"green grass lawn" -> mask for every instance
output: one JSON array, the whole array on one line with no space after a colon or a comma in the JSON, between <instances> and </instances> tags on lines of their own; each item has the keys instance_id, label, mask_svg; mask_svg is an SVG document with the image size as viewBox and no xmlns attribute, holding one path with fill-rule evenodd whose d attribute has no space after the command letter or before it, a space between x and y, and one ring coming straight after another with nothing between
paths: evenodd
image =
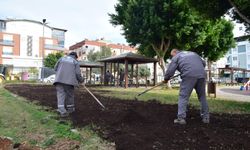
<instances>
[{"instance_id":1,"label":"green grass lawn","mask_svg":"<svg viewBox=\"0 0 250 150\"><path fill-rule=\"evenodd\" d=\"M244 102L238 102L221 99L216 98L216 99L208 97L208 101L210 109L211 112L222 113L239 113L237 114L244 113L250 113L250 103ZM154 100L160 101L161 103L168 104L177 104L178 100L178 96L179 90L177 89L168 89L161 87L159 87L145 94L138 97L138 99L143 101ZM106 91L110 91L108 92L102 92L101 94L104 96L109 96L119 98L121 99L134 100L134 97L139 93L145 90L147 88L130 88L126 89L122 88L106 87L100 87L95 90ZM200 105L200 104L197 97L195 92L193 92L190 98L190 105L195 107L195 108L199 109Z\"/></svg>"},{"instance_id":2,"label":"green grass lawn","mask_svg":"<svg viewBox=\"0 0 250 150\"><path fill-rule=\"evenodd\" d=\"M39 106L33 103L29 102L22 98L14 95L9 92L2 87L0 87L0 136L4 136L12 138L15 143L27 142L31 145L35 145L42 148L46 148L51 146L55 144L61 140L72 140L80 142L81 149L90 149L90 150L103 148L108 147L110 148L110 144L100 138L91 129L91 125L81 129L75 129L79 132L71 132L72 127L71 123L61 124L53 118L58 115L54 112L45 111L45 107Z\"/></svg>"}]
</instances>

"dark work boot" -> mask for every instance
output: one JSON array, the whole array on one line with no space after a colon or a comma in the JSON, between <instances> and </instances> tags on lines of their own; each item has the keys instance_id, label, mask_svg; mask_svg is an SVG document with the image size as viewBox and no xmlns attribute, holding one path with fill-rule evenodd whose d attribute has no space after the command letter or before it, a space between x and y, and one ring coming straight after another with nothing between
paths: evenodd
<instances>
[{"instance_id":1,"label":"dark work boot","mask_svg":"<svg viewBox=\"0 0 250 150\"><path fill-rule=\"evenodd\" d=\"M178 118L174 120L174 124L186 125L184 124L186 124L186 120L182 118Z\"/></svg>"}]
</instances>

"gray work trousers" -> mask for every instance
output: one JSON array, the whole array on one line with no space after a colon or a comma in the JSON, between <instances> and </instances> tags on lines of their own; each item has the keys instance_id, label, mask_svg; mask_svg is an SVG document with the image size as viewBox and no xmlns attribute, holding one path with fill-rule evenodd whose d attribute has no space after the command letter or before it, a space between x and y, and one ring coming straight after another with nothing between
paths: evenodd
<instances>
[{"instance_id":1,"label":"gray work trousers","mask_svg":"<svg viewBox=\"0 0 250 150\"><path fill-rule=\"evenodd\" d=\"M69 112L73 112L75 110L74 101L74 86L70 85L62 84L58 83L57 85L56 83L57 96L58 112L62 115L68 112L66 111L68 110ZM66 109L65 107L66 104Z\"/></svg>"},{"instance_id":2,"label":"gray work trousers","mask_svg":"<svg viewBox=\"0 0 250 150\"><path fill-rule=\"evenodd\" d=\"M201 105L201 109L200 113L202 118L209 118L209 110L206 98L206 94L205 90L206 82L205 78L200 78L184 77L182 80L180 88L179 98L178 105L178 113L177 117L180 118L186 118L187 107L189 99L190 96L193 90L194 89L195 89L199 100Z\"/></svg>"}]
</instances>

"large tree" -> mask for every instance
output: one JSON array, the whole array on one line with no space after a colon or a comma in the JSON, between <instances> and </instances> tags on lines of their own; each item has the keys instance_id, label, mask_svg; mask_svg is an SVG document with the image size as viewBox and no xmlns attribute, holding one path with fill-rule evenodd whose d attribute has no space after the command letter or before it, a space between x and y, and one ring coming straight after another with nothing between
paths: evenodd
<instances>
[{"instance_id":1,"label":"large tree","mask_svg":"<svg viewBox=\"0 0 250 150\"><path fill-rule=\"evenodd\" d=\"M187 48L194 47L193 45L201 45L206 37L206 34L204 28L206 25L203 24L202 19L197 12L190 8L188 1L184 0L119 0L119 3L115 6L116 14L110 14L111 18L111 23L114 25L121 25L125 36L128 42L132 45L140 45L139 50L145 54L156 55L159 61L159 63L164 73L165 69L165 63L164 58L171 48L176 47L183 48Z\"/></svg>"},{"instance_id":2,"label":"large tree","mask_svg":"<svg viewBox=\"0 0 250 150\"><path fill-rule=\"evenodd\" d=\"M227 14L229 14L232 18L238 22L243 23L244 23L247 29L246 31L250 32L250 1L248 0L189 0L190 3L191 1L191 5L197 10L205 17L211 18L214 19L219 18L224 15Z\"/></svg>"},{"instance_id":3,"label":"large tree","mask_svg":"<svg viewBox=\"0 0 250 150\"><path fill-rule=\"evenodd\" d=\"M211 21L207 21L207 27L206 29L207 35L203 43L201 45L192 48L189 50L197 52L198 54L207 59L208 63L209 75L209 80L211 80L211 64L216 61L222 57L227 53L230 48L235 46L235 41L233 37L234 36L232 32L233 28L233 24L230 22L224 19L216 19L218 20Z\"/></svg>"}]
</instances>

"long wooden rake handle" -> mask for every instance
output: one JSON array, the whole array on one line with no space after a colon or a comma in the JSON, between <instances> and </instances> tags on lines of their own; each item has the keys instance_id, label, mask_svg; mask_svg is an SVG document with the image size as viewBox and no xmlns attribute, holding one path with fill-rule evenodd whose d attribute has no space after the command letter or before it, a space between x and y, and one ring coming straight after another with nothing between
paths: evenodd
<instances>
[{"instance_id":1,"label":"long wooden rake handle","mask_svg":"<svg viewBox=\"0 0 250 150\"><path fill-rule=\"evenodd\" d=\"M97 102L104 110L105 108L105 107L96 97L85 85L84 83L83 86L88 92Z\"/></svg>"},{"instance_id":2,"label":"long wooden rake handle","mask_svg":"<svg viewBox=\"0 0 250 150\"><path fill-rule=\"evenodd\" d=\"M156 85L138 94L137 96L141 96L143 94L148 92L149 91L153 90L155 88L160 86L164 84L165 83L160 83Z\"/></svg>"},{"instance_id":3,"label":"long wooden rake handle","mask_svg":"<svg viewBox=\"0 0 250 150\"><path fill-rule=\"evenodd\" d=\"M137 96L141 96L143 94L147 93L147 92L152 90L153 89L162 85L166 83L160 83L156 85L151 88L144 91L138 94ZM178 77L180 74L176 75L170 78L171 79Z\"/></svg>"}]
</instances>

